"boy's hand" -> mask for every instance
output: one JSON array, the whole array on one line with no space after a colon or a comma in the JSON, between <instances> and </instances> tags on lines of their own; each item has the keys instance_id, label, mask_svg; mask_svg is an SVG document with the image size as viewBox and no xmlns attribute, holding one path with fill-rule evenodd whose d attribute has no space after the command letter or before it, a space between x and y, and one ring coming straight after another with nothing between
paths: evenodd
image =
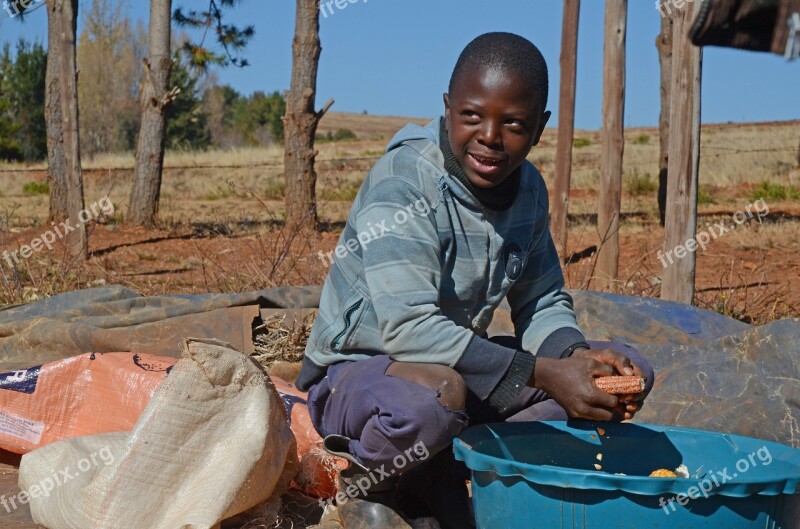
<instances>
[{"instance_id":1,"label":"boy's hand","mask_svg":"<svg viewBox=\"0 0 800 529\"><path fill-rule=\"evenodd\" d=\"M613 367L616 371L615 375L634 375L645 379L645 375L638 366L632 363L628 357L621 353L612 349L579 349L574 352L571 357L590 358L602 363ZM630 420L641 408L646 395L644 392L637 394L618 396L619 404L615 407L615 411L619 420Z\"/></svg>"},{"instance_id":2,"label":"boy's hand","mask_svg":"<svg viewBox=\"0 0 800 529\"><path fill-rule=\"evenodd\" d=\"M630 419L640 408L645 395L627 395L618 397L604 392L597 388L593 381L594 377L618 375L635 375L644 376L637 366L633 365L625 355L611 349L578 349L569 358L561 359L537 358L532 383L538 388L548 393L558 404L562 406L570 417L604 421Z\"/></svg>"},{"instance_id":3,"label":"boy's hand","mask_svg":"<svg viewBox=\"0 0 800 529\"><path fill-rule=\"evenodd\" d=\"M556 402L564 408L569 417L601 421L611 421L614 417L614 411L620 403L619 399L598 389L593 382L594 377L615 375L617 371L612 367L595 359L578 357L574 355L564 359L537 358L532 381L535 386L549 394Z\"/></svg>"}]
</instances>

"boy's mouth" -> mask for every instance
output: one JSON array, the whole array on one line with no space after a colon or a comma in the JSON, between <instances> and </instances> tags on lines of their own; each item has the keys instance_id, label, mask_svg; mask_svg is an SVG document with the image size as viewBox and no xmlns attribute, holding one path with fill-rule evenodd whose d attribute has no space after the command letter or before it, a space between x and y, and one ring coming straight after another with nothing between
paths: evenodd
<instances>
[{"instance_id":1,"label":"boy's mouth","mask_svg":"<svg viewBox=\"0 0 800 529\"><path fill-rule=\"evenodd\" d=\"M474 171L482 175L494 175L502 171L503 167L505 164L505 160L501 159L481 156L472 153L468 153L468 160Z\"/></svg>"}]
</instances>

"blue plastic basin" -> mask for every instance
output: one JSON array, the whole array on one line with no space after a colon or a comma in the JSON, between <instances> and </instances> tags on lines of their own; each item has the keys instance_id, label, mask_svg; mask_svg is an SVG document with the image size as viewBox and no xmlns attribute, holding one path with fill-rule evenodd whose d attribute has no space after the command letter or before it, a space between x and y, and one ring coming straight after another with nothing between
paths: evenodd
<instances>
[{"instance_id":1,"label":"blue plastic basin","mask_svg":"<svg viewBox=\"0 0 800 529\"><path fill-rule=\"evenodd\" d=\"M461 434L454 443L455 456L471 469L473 504L478 528L597 529L711 528L720 529L800 529L800 451L781 444L741 436L667 426L571 421L567 422L504 423L471 427ZM658 468L674 469L683 464L688 468L691 478L653 478L648 475Z\"/></svg>"}]
</instances>

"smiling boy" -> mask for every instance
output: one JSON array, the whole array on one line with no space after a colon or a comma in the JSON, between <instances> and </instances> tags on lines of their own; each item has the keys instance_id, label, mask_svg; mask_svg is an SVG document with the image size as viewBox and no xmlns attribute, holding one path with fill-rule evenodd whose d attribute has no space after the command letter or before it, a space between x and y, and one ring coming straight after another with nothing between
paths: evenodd
<instances>
[{"instance_id":1,"label":"smiling boy","mask_svg":"<svg viewBox=\"0 0 800 529\"><path fill-rule=\"evenodd\" d=\"M546 109L548 84L546 63L538 49L526 39L509 33L489 33L476 38L460 55L444 98L445 115L423 128L412 124L400 131L365 180L353 204L339 245L355 240L375 226L390 226L385 234L336 254L322 292L319 314L311 332L297 387L309 390L309 412L328 449L350 459L351 467L342 474L342 487L396 507L397 478L406 501L399 501L404 514L434 514L444 529L471 525L464 480L467 470L453 459L449 448L454 437L470 424L499 421L580 418L599 420L630 419L640 408L644 395L617 398L596 389L594 377L633 373L647 378L648 390L654 379L651 366L634 350L590 349L577 324L548 226L548 196L542 176L526 158L541 136L551 114ZM486 332L494 311L506 297L510 306L516 337L488 338ZM414 212L399 223L398 211ZM370 522L391 526L385 519Z\"/></svg>"}]
</instances>

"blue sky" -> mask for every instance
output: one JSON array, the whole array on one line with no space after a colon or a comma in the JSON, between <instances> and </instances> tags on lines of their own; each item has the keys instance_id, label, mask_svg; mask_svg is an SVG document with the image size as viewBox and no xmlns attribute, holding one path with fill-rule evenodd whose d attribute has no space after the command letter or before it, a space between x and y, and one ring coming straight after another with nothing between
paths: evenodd
<instances>
[{"instance_id":1,"label":"blue sky","mask_svg":"<svg viewBox=\"0 0 800 529\"><path fill-rule=\"evenodd\" d=\"M486 31L511 31L525 36L538 45L548 61L551 77L550 108L557 119L558 69L562 0L355 0L321 18L322 51L318 84L318 107L332 96L336 101L333 110L375 114L430 117L442 112L441 96L460 50L474 37ZM721 49L706 48L703 73L703 123L800 119L800 61L789 63L777 55ZM231 68L219 71L219 82L229 84L241 92L284 90L289 87L295 2L291 0L245 0L229 19L236 24L255 24L256 36L244 54L252 65L244 69ZM659 109L659 66L654 42L660 26L660 16L651 0L630 0L628 22L627 92L625 118L626 126L656 126ZM603 28L603 3L599 0L582 1L579 42L576 124L579 128L598 129L601 123ZM46 42L46 12L39 8L22 23L0 10L0 43L24 38ZM148 1L131 1L131 18L148 20ZM201 8L207 4L206 0L173 0L174 7ZM82 10L92 5L86 0L81 0Z\"/></svg>"}]
</instances>

